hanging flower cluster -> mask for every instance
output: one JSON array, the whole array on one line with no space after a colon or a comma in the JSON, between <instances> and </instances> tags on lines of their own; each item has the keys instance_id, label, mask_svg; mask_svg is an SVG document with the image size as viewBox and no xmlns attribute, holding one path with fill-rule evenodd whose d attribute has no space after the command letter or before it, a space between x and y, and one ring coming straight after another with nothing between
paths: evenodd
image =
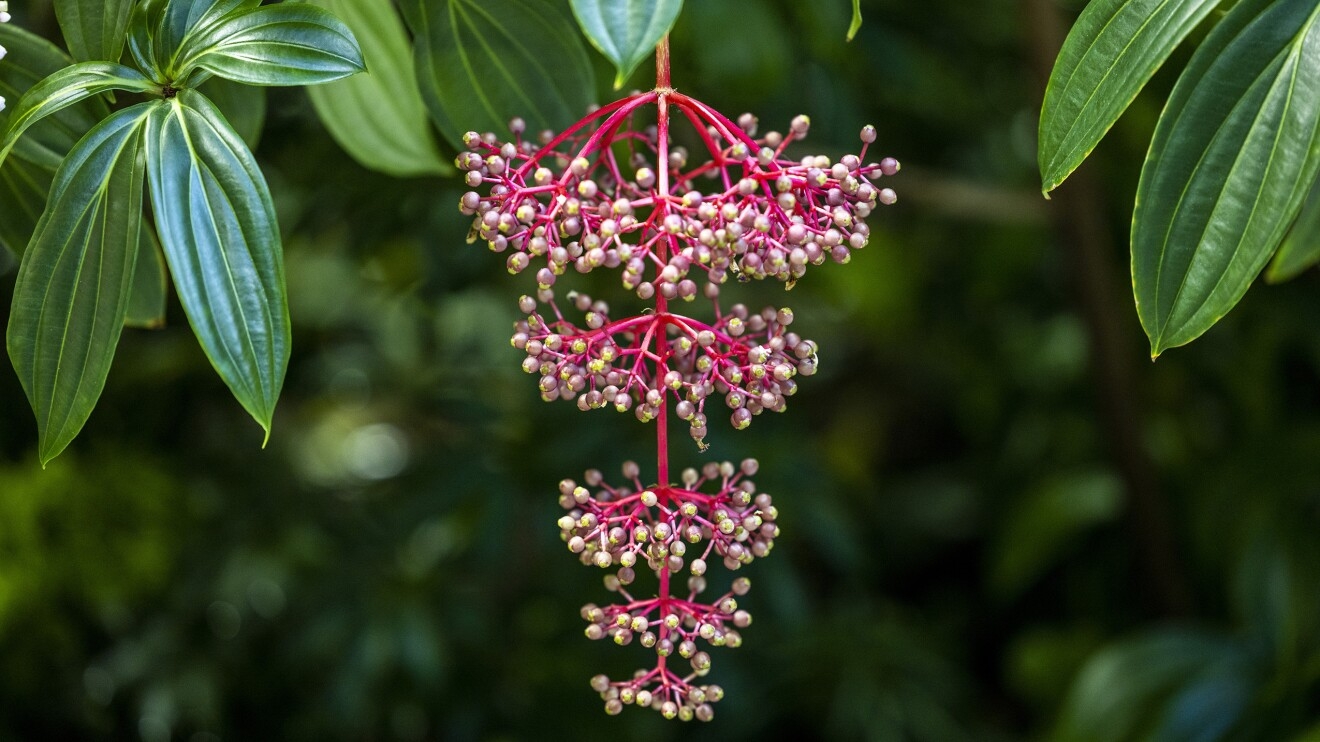
<instances>
[{"instance_id":1,"label":"hanging flower cluster","mask_svg":"<svg viewBox=\"0 0 1320 742\"><path fill-rule=\"evenodd\" d=\"M536 290L521 297L512 345L524 354L522 368L536 380L542 400L570 400L584 411L609 407L657 425L656 479L644 480L636 462L624 463L622 485L611 486L597 470L559 484L561 538L583 563L607 570L605 588L619 597L614 605L582 607L587 637L643 646L655 652L656 664L622 680L599 675L590 681L612 715L631 704L655 709L668 718L709 720L724 691L702 681L712 664L705 647L738 647L752 616L738 604L751 582L742 576L715 599L704 598L713 562L733 571L769 553L779 532L776 507L751 481L758 462L710 462L671 481L668 440L670 413L682 420L701 451L716 414L740 430L765 411L783 412L799 381L817 370L817 344L791 330L795 313L785 306L753 312L739 303L724 310L719 295L730 280L775 279L791 287L814 264L846 262L869 242L868 216L897 197L876 182L900 169L893 157L866 162L877 131L865 126L860 151L834 161L821 155L790 159L788 147L809 134L809 118L796 116L785 134L773 131L757 136L757 119L748 113L735 120L669 87L667 47L659 49L657 87L599 107L561 133L530 134L521 120L512 121L507 142L492 133L469 132L456 162L472 190L461 196L460 210L474 219L469 237L504 255L510 274L533 272ZM568 272L584 273L617 270L622 286L650 305L638 315L615 317L607 303L575 291L557 295L561 278ZM697 153L673 142L671 122L690 123ZM673 304L694 303L700 298L712 308L705 319L673 311ZM639 571L656 576L655 595L636 589ZM675 588L686 574L686 590Z\"/></svg>"},{"instance_id":2,"label":"hanging flower cluster","mask_svg":"<svg viewBox=\"0 0 1320 742\"><path fill-rule=\"evenodd\" d=\"M660 663L625 682L611 683L605 675L593 677L592 685L605 697L607 712L616 713L627 703L654 707L666 716L708 720L714 715L711 705L722 697L720 686L691 683L710 669L710 657L699 645L737 648L742 640L738 630L751 624L751 615L738 606L737 597L746 594L751 584L747 578L734 579L731 590L709 602L700 602L697 597L706 591L708 562L718 558L731 571L769 553L778 534L777 512L768 493L758 493L748 476L757 472L757 461L748 458L737 468L731 462L707 463L700 473L693 468L682 472L682 486L642 487L637 463L625 462L622 474L631 484L615 488L605 483L599 470L587 471L583 486L567 479L560 482L560 503L568 512L558 523L569 550L578 554L584 563L615 571L605 577L605 589L617 593L626 601L602 608L593 603L582 607L588 639L610 638L622 647L637 639L642 646L655 651ZM665 588L653 598L638 598L629 593L639 563L666 580L688 571L686 598L678 597ZM689 675L676 674L664 661L675 653L692 668Z\"/></svg>"}]
</instances>

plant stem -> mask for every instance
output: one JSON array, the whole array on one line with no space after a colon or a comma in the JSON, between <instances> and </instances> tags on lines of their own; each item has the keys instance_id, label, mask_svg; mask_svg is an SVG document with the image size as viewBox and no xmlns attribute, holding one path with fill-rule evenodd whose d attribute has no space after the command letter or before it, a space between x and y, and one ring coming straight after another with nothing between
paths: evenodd
<instances>
[{"instance_id":1,"label":"plant stem","mask_svg":"<svg viewBox=\"0 0 1320 742\"><path fill-rule=\"evenodd\" d=\"M658 115L657 126L657 148L658 198L654 206L657 223L662 223L669 204L669 119L670 67L669 40L666 34L656 48L656 86ZM666 391L657 416L657 482L660 498L669 492L670 479L668 453L668 391ZM672 597L670 593L670 569L663 559L658 574L658 618L663 621ZM668 372L668 349L664 321L658 323L660 331L655 343L658 354L657 376L662 379ZM659 263L656 268L658 278L661 268L669 259L669 236L657 240ZM667 301L662 291L657 290L655 296L655 314L658 319L667 314ZM669 630L662 622L657 635L661 640L668 638ZM663 676L667 657L660 656L657 665Z\"/></svg>"},{"instance_id":2,"label":"plant stem","mask_svg":"<svg viewBox=\"0 0 1320 742\"><path fill-rule=\"evenodd\" d=\"M658 180L657 193L659 197L655 205L657 223L662 223L669 204L668 200L670 175L669 170L669 110L668 101L670 77L669 39L666 34L657 46L656 56L657 72L657 166ZM667 398L660 408L657 424L657 469L658 485L667 489L669 482L667 419ZM660 357L657 372L661 379L667 372L668 348L663 331L664 322L660 323L662 333L656 339L656 347ZM657 277L663 264L668 262L670 237L666 236L657 241L658 254ZM667 301L662 292L658 290L655 295L655 314L658 319L667 314ZM663 569L662 574L662 584L667 583L668 569Z\"/></svg>"},{"instance_id":3,"label":"plant stem","mask_svg":"<svg viewBox=\"0 0 1320 742\"><path fill-rule=\"evenodd\" d=\"M657 90L666 89L671 88L670 65L670 49L668 35L666 34L657 45L656 50L656 56L657 78L656 84Z\"/></svg>"}]
</instances>

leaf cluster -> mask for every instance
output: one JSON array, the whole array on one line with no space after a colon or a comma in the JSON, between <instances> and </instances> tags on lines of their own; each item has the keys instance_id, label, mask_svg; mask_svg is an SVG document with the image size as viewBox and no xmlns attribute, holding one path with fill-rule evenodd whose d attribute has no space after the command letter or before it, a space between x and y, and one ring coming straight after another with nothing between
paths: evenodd
<instances>
[{"instance_id":1,"label":"leaf cluster","mask_svg":"<svg viewBox=\"0 0 1320 742\"><path fill-rule=\"evenodd\" d=\"M1197 338L1233 308L1265 267L1269 281L1286 280L1320 259L1319 206L1310 198L1320 171L1320 4L1312 0L1248 0L1224 5L1216 0L1092 0L1075 23L1058 55L1045 95L1039 125L1039 163L1044 193L1054 190L1082 162L1175 49L1199 27L1209 29L1181 73L1159 119L1141 172L1131 230L1131 270L1138 315L1151 343L1151 357Z\"/></svg>"},{"instance_id":2,"label":"leaf cluster","mask_svg":"<svg viewBox=\"0 0 1320 742\"><path fill-rule=\"evenodd\" d=\"M82 428L101 394L124 324L160 325L163 318L166 274L171 276L189 322L213 366L243 406L268 433L289 358L289 325L280 234L267 184L247 144L200 87L212 76L247 85L314 85L361 72L364 61L352 32L329 11L298 3L261 7L259 0L121 0L108 4L61 0L56 10L72 53L89 60L61 66L58 52L16 28L17 52L44 52L17 61L22 96L4 118L0 162L8 182L30 215L45 201L22 255L6 337L8 353L37 417L43 464L61 452ZM55 115L64 141L24 133ZM149 99L111 112L108 96L117 90ZM126 38L131 64L120 63ZM148 192L152 219L145 215Z\"/></svg>"}]
</instances>

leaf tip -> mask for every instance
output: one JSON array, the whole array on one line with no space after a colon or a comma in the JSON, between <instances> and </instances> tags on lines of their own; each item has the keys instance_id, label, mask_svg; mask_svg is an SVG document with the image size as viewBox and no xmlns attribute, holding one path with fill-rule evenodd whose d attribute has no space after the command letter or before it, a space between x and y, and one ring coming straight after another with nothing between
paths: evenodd
<instances>
[{"instance_id":1,"label":"leaf tip","mask_svg":"<svg viewBox=\"0 0 1320 742\"><path fill-rule=\"evenodd\" d=\"M61 444L52 445L50 441L46 440L41 440L39 445L38 456L42 469L46 470L49 463L59 456L67 446L68 442Z\"/></svg>"}]
</instances>

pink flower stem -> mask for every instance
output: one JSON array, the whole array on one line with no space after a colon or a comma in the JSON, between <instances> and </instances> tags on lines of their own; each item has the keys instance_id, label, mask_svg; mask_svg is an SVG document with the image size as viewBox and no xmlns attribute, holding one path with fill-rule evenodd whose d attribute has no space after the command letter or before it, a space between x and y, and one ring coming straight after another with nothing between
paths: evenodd
<instances>
[{"instance_id":1,"label":"pink flower stem","mask_svg":"<svg viewBox=\"0 0 1320 742\"><path fill-rule=\"evenodd\" d=\"M656 55L657 134L658 196L652 217L659 225L668 206L669 184L669 96L673 94L671 86L669 40L666 34L657 46ZM662 399L657 418L657 484L663 494L668 494L670 486L667 427L668 423L668 402ZM671 574L667 564L662 563L659 570L657 604L661 618L665 617L667 605L672 599L670 589ZM668 372L668 347L662 331L657 339L657 348L662 352L655 372L662 380ZM658 318L667 314L667 301L661 291L655 293L655 312ZM659 656L656 669L666 680L667 685L666 657ZM660 264L668 261L666 240L659 240ZM661 640L665 639L670 631L662 622L658 633ZM660 266L657 266L657 280L660 274Z\"/></svg>"},{"instance_id":2,"label":"pink flower stem","mask_svg":"<svg viewBox=\"0 0 1320 742\"><path fill-rule=\"evenodd\" d=\"M516 171L517 177L522 177L535 165L539 162L541 156L552 153L558 146L571 137L580 129L601 117L606 116L618 109L627 106L629 110L635 109L637 99L647 97L645 93L620 99L602 107L574 124L556 136L533 156L528 158Z\"/></svg>"}]
</instances>

